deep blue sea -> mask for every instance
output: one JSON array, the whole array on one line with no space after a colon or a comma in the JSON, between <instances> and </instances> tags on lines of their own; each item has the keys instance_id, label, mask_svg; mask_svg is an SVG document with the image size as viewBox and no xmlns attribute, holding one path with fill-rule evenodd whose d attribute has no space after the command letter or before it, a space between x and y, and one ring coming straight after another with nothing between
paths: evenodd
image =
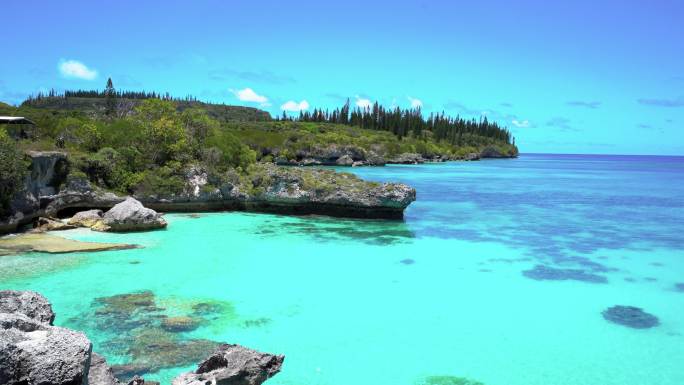
<instances>
[{"instance_id":1,"label":"deep blue sea","mask_svg":"<svg viewBox=\"0 0 684 385\"><path fill-rule=\"evenodd\" d=\"M168 214L169 226L165 231L129 234L104 234L82 229L54 234L82 240L137 243L146 248L88 254L51 255L31 254L0 258L0 288L30 289L42 292L55 304L57 324L84 330L102 353L114 364L135 363L153 368L145 377L167 382L179 372L194 367L182 357L192 343L206 339L236 343L287 356L282 372L267 383L273 385L629 385L684 385L684 157L522 154L518 159L345 169L369 180L404 182L416 187L418 200L406 210L405 221L372 221L241 213ZM615 305L635 306L659 318L658 326L639 330L607 321L601 312ZM136 322L123 319L107 297L146 290L155 299L156 310L125 308ZM172 316L197 317L200 326L191 331L173 332L160 328L159 319ZM150 350L130 350L131 340L143 347L155 341L175 356L150 359Z\"/></svg>"}]
</instances>

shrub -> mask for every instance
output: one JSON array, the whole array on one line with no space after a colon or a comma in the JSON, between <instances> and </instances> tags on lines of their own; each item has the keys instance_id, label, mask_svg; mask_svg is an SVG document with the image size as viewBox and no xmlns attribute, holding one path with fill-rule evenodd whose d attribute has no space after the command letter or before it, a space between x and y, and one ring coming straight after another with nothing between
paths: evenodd
<instances>
[{"instance_id":1,"label":"shrub","mask_svg":"<svg viewBox=\"0 0 684 385\"><path fill-rule=\"evenodd\" d=\"M9 205L13 195L22 188L23 182L27 167L23 160L23 156L16 146L16 144L7 134L4 130L0 130L0 217L7 215L9 212Z\"/></svg>"}]
</instances>

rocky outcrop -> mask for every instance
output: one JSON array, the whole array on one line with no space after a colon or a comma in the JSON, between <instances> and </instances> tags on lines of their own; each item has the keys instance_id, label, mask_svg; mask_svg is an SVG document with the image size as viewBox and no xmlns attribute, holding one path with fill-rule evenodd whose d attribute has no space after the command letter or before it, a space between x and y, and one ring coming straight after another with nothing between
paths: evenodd
<instances>
[{"instance_id":1,"label":"rocky outcrop","mask_svg":"<svg viewBox=\"0 0 684 385\"><path fill-rule=\"evenodd\" d=\"M160 214L153 210L145 207L137 200L129 196L125 201L117 204L104 214L103 218L104 230L115 232L140 231L162 228L166 227L167 223Z\"/></svg>"},{"instance_id":2,"label":"rocky outcrop","mask_svg":"<svg viewBox=\"0 0 684 385\"><path fill-rule=\"evenodd\" d=\"M78 227L86 227L90 228L96 225L103 220L103 211L98 209L94 209L92 210L82 211L75 214L67 223L70 225Z\"/></svg>"},{"instance_id":3,"label":"rocky outcrop","mask_svg":"<svg viewBox=\"0 0 684 385\"><path fill-rule=\"evenodd\" d=\"M339 158L336 160L336 164L340 166L350 166L354 164L354 160L351 156L347 155L343 155L343 156Z\"/></svg>"},{"instance_id":4,"label":"rocky outcrop","mask_svg":"<svg viewBox=\"0 0 684 385\"><path fill-rule=\"evenodd\" d=\"M48 301L36 292L0 291L0 384L7 385L121 385L120 381L114 376L114 372L103 357L92 351L92 344L84 334L65 328L53 326L54 314ZM182 374L174 380L174 384L194 384L199 385L214 384L259 385L279 372L284 359L282 355L262 353L237 345L224 344L200 364L195 372ZM147 381L136 375L130 380L129 385L158 384L152 381ZM164 352L156 351L150 354L160 354Z\"/></svg>"},{"instance_id":5,"label":"rocky outcrop","mask_svg":"<svg viewBox=\"0 0 684 385\"><path fill-rule=\"evenodd\" d=\"M509 152L503 152L497 148L492 146L488 146L481 150L479 154L480 158L514 158L518 156L517 147L513 146Z\"/></svg>"},{"instance_id":6,"label":"rocky outcrop","mask_svg":"<svg viewBox=\"0 0 684 385\"><path fill-rule=\"evenodd\" d=\"M27 190L35 196L47 196L56 194L61 184L65 181L69 171L69 164L67 160L67 154L62 152L39 152L34 151L27 153L31 159L31 172L26 181Z\"/></svg>"},{"instance_id":7,"label":"rocky outcrop","mask_svg":"<svg viewBox=\"0 0 684 385\"><path fill-rule=\"evenodd\" d=\"M47 299L38 293L31 291L24 291L4 290L0 292L0 313L15 313L22 314L38 322L52 325L55 315L52 309L51 305Z\"/></svg>"},{"instance_id":8,"label":"rocky outcrop","mask_svg":"<svg viewBox=\"0 0 684 385\"><path fill-rule=\"evenodd\" d=\"M67 329L50 325L54 318L51 307L45 298L36 293L30 292L0 291L0 383L11 385L73 385L86 384L90 362L92 344L84 334Z\"/></svg>"},{"instance_id":9,"label":"rocky outcrop","mask_svg":"<svg viewBox=\"0 0 684 385\"><path fill-rule=\"evenodd\" d=\"M107 363L104 357L98 354L93 352L90 359L90 365L87 378L88 380L88 385L120 385L119 380L114 377L112 369Z\"/></svg>"},{"instance_id":10,"label":"rocky outcrop","mask_svg":"<svg viewBox=\"0 0 684 385\"><path fill-rule=\"evenodd\" d=\"M332 144L326 146L318 145L308 149L301 149L293 156L287 157L283 156L283 152L278 150L270 151L275 156L275 163L279 165L298 166L327 165L325 166L352 166L355 162L359 165L380 166L385 164L384 157L379 152L381 148L367 150L351 145L342 145Z\"/></svg>"},{"instance_id":11,"label":"rocky outcrop","mask_svg":"<svg viewBox=\"0 0 684 385\"><path fill-rule=\"evenodd\" d=\"M316 214L344 217L402 219L404 209L415 200L415 189L403 184L369 182L347 173L339 173L332 170L298 167L281 167L271 164L256 164L250 168L249 174L241 176L234 172L229 172L211 186L208 182L200 186L199 195L153 196L142 196L138 197L145 206L162 212L179 211L239 210L299 215Z\"/></svg>"},{"instance_id":12,"label":"rocky outcrop","mask_svg":"<svg viewBox=\"0 0 684 385\"><path fill-rule=\"evenodd\" d=\"M351 175L327 170L303 169L287 167L277 167L272 164L257 164L250 168L250 174L240 176L233 170L221 175L210 175L199 166L191 166L186 174L186 187L182 193L169 196L153 195L133 195L144 207L129 202L124 205L125 212L118 209L103 215L103 221L97 220L98 211L77 214L68 225L87 226L100 231L133 231L164 227L165 223L161 217L153 211L205 211L234 210L257 211L299 215L316 214L344 217L375 218L402 218L404 209L415 199L415 190L403 184L367 182ZM40 217L53 218L66 211L74 212L79 209L107 210L127 199L93 186L85 177L72 175L63 176L62 169L68 169L62 153L42 153L34 159L32 175L27 181L25 190L16 196L12 204L12 216L0 219L0 233L16 231L20 226L31 223ZM356 160L359 154L349 149L343 150L337 149L333 154L344 157L343 163L351 165L384 164L384 160L370 152L364 160ZM60 169L50 171L46 169L49 165Z\"/></svg>"},{"instance_id":13,"label":"rocky outcrop","mask_svg":"<svg viewBox=\"0 0 684 385\"><path fill-rule=\"evenodd\" d=\"M28 152L31 161L30 172L25 181L23 190L15 195L10 205L12 215L0 219L0 234L15 231L21 226L32 223L39 217L56 217L61 210L81 207L86 208L109 208L125 199L114 194L92 187L86 178L82 177L69 175L69 165L67 155L61 152Z\"/></svg>"},{"instance_id":14,"label":"rocky outcrop","mask_svg":"<svg viewBox=\"0 0 684 385\"><path fill-rule=\"evenodd\" d=\"M263 353L237 345L225 344L219 347L212 355L199 364L198 369L192 372L182 374L173 380L172 385L203 385L208 384L259 385L280 372L285 356Z\"/></svg>"},{"instance_id":15,"label":"rocky outcrop","mask_svg":"<svg viewBox=\"0 0 684 385\"><path fill-rule=\"evenodd\" d=\"M421 154L413 153L403 153L387 160L387 164L420 164L426 161Z\"/></svg>"},{"instance_id":16,"label":"rocky outcrop","mask_svg":"<svg viewBox=\"0 0 684 385\"><path fill-rule=\"evenodd\" d=\"M65 223L60 220L55 218L50 218L40 217L33 223L34 231L43 232L48 231L52 231L67 230L76 228L76 226Z\"/></svg>"}]
</instances>

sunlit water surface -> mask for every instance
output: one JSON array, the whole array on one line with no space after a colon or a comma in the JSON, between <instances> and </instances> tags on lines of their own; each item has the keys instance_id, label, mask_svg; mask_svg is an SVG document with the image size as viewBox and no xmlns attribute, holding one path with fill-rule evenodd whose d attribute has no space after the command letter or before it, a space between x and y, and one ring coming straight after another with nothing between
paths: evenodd
<instances>
[{"instance_id":1,"label":"sunlit water surface","mask_svg":"<svg viewBox=\"0 0 684 385\"><path fill-rule=\"evenodd\" d=\"M142 249L84 254L0 257L0 288L29 289L44 293L54 304L58 325L82 329L111 363L121 364L132 360L126 345L147 328L159 331L159 316L196 315L197 304L212 304L220 310L203 318L195 331L162 334L162 340L172 334L174 343L200 339L231 342L287 356L282 372L268 383L274 385L338 385L421 384L429 376L465 377L489 385L684 385L684 292L676 284L684 282L684 158L523 155L518 159L475 162L345 169L372 180L405 182L417 188L418 200L407 209L405 221L371 221L240 213L202 213L197 217L179 214L167 215L168 230L129 234L104 234L82 229L58 233L73 239L141 244ZM136 308L131 318L142 317L139 325L103 315L100 297L150 290L158 307L149 318ZM650 329L634 329L606 322L600 312L614 305L635 305L660 318L660 325ZM522 274L538 265L579 271L580 280L536 280ZM184 362L182 367L161 369L145 377L165 382L194 366Z\"/></svg>"}]
</instances>

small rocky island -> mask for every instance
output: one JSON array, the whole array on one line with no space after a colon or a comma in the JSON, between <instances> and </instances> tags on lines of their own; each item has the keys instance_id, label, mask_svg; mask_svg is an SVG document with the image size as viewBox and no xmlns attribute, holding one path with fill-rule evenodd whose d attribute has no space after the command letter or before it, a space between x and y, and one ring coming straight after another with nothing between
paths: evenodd
<instances>
[{"instance_id":1,"label":"small rocky island","mask_svg":"<svg viewBox=\"0 0 684 385\"><path fill-rule=\"evenodd\" d=\"M176 212L237 210L302 215L317 214L344 217L402 219L404 209L416 198L415 190L405 184L368 182L351 174L313 168L283 167L272 164L255 164L247 175L231 171L222 175L220 182L209 183L214 176L200 166L187 169L183 193L170 195L144 194L128 197L116 194L94 185L85 176L72 174L68 154L60 152L29 152L30 172L21 191L16 194L10 205L11 213L0 220L0 233L16 231L19 226L38 221L36 225L46 230L52 230L82 226L101 231L134 231L166 227L164 219L155 211ZM69 213L76 213L67 224L53 219Z\"/></svg>"},{"instance_id":2,"label":"small rocky island","mask_svg":"<svg viewBox=\"0 0 684 385\"><path fill-rule=\"evenodd\" d=\"M92 351L92 344L84 333L52 325L56 315L46 297L34 292L5 290L0 292L0 383L4 385L115 385L126 384L130 385L159 384L136 376L130 379L117 379L104 357ZM222 344L208 357L200 363L195 371L182 374L173 380L174 385L238 384L245 385L259 385L280 372L285 356L263 353L234 344Z\"/></svg>"}]
</instances>

